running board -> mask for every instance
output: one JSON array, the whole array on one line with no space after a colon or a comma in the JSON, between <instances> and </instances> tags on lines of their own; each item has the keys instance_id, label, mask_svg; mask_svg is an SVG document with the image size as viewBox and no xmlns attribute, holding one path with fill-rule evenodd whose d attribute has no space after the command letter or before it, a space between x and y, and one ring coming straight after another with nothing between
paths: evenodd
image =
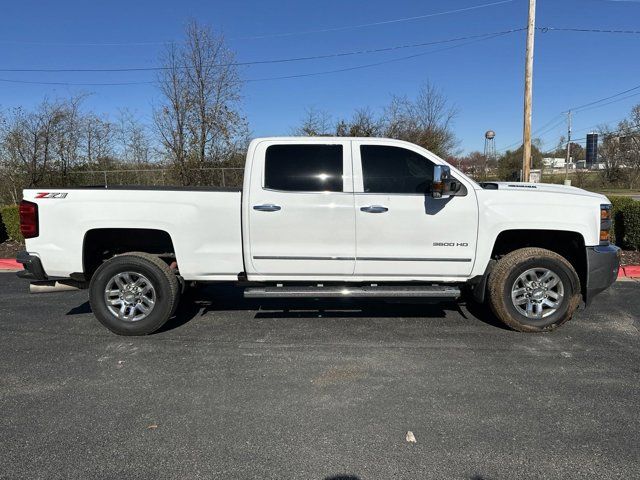
<instances>
[{"instance_id":1,"label":"running board","mask_svg":"<svg viewBox=\"0 0 640 480\"><path fill-rule=\"evenodd\" d=\"M244 298L332 298L347 297L356 298L387 297L413 297L447 299L457 299L460 295L460 288L452 286L325 286L283 286L278 287L246 288L244 292Z\"/></svg>"}]
</instances>

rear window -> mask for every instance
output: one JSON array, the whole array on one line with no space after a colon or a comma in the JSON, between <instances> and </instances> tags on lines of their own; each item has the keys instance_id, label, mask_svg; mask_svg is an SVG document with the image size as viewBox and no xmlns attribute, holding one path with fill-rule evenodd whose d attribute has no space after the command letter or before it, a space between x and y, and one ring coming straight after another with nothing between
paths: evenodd
<instances>
[{"instance_id":1,"label":"rear window","mask_svg":"<svg viewBox=\"0 0 640 480\"><path fill-rule=\"evenodd\" d=\"M343 192L343 156L342 145L271 145L266 149L264 187L270 189L287 191L314 192L328 191L333 192Z\"/></svg>"}]
</instances>

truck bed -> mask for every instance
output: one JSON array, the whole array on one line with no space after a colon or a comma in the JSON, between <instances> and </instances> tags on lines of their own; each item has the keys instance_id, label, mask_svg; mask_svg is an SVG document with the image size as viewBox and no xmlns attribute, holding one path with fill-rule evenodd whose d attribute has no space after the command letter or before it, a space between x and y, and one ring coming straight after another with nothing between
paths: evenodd
<instances>
[{"instance_id":1,"label":"truck bed","mask_svg":"<svg viewBox=\"0 0 640 480\"><path fill-rule=\"evenodd\" d=\"M27 250L42 257L45 273L51 277L67 277L71 274L83 271L84 240L88 232L103 229L149 229L166 231L171 238L182 276L187 280L234 280L243 269L241 227L241 188L197 187L158 187L116 186L107 188L103 187L62 188L42 188L25 190L23 199L37 203L40 221L38 237L27 240Z\"/></svg>"}]
</instances>

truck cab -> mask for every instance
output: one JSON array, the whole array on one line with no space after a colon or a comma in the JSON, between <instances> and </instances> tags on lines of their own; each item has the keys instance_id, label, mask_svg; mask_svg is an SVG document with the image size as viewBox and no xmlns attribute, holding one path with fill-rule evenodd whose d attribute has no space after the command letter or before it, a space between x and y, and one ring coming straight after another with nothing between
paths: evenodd
<instances>
[{"instance_id":1,"label":"truck cab","mask_svg":"<svg viewBox=\"0 0 640 480\"><path fill-rule=\"evenodd\" d=\"M315 280L385 281L458 280L467 278L472 272L478 233L478 207L474 182L456 171L452 173L460 188L440 198L432 197L434 166L448 166L445 162L412 144L396 141L364 139L307 139L303 145L298 138L257 140L250 145L244 189L246 197L243 202L244 260L248 278L263 281L297 280L310 276Z\"/></svg>"}]
</instances>

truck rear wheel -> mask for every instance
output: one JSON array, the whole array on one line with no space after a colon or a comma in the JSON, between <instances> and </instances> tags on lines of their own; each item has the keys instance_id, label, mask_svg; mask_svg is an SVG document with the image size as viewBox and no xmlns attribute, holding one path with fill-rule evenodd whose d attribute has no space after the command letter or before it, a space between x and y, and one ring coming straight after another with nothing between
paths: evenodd
<instances>
[{"instance_id":1,"label":"truck rear wheel","mask_svg":"<svg viewBox=\"0 0 640 480\"><path fill-rule=\"evenodd\" d=\"M500 320L513 329L522 332L538 332L551 331L571 319L579 303L580 295L580 283L576 271L565 258L552 251L540 248L523 248L509 253L499 260L489 275L488 284L489 301L493 311Z\"/></svg>"},{"instance_id":2,"label":"truck rear wheel","mask_svg":"<svg viewBox=\"0 0 640 480\"><path fill-rule=\"evenodd\" d=\"M90 282L89 293L90 302L93 313L102 324L116 334L129 336L151 334L166 323L177 307L179 296L179 282L177 277L165 263L156 256L141 252L131 252L116 256L105 262L96 270Z\"/></svg>"}]
</instances>

